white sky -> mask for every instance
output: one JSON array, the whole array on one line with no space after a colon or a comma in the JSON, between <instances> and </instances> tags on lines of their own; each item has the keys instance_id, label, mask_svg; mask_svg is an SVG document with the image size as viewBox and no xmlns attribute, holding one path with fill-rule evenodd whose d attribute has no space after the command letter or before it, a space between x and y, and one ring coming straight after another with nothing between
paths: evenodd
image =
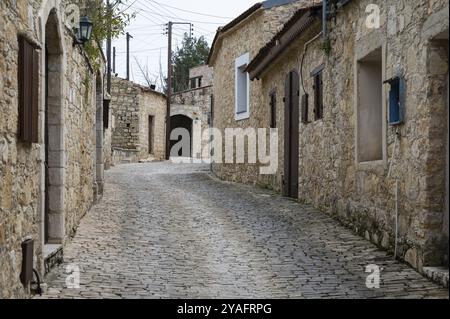
<instances>
[{"instance_id":1,"label":"white sky","mask_svg":"<svg viewBox=\"0 0 450 319\"><path fill-rule=\"evenodd\" d=\"M164 34L167 21L186 22L192 22L194 26L194 37L204 36L211 46L217 28L226 24L257 2L258 0L174 0L128 0L121 6L122 10L131 6L126 12L136 12L137 16L126 29L133 37L130 41L130 79L138 83L146 84L135 58L145 69L147 65L153 81L158 78L157 86L160 87L159 71L161 62L164 77L167 73L167 54L168 38ZM126 78L126 38L124 36L113 41L113 47L116 47L116 72L121 77ZM173 46L174 50L180 44L184 32L189 32L189 25L179 25L174 27ZM189 13L185 11L192 11L200 14Z\"/></svg>"}]
</instances>

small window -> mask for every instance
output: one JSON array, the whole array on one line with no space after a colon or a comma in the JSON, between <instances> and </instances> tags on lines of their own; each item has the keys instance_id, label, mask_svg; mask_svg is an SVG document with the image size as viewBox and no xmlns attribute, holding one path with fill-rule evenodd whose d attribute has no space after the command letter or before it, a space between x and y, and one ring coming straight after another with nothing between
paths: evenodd
<instances>
[{"instance_id":1,"label":"small window","mask_svg":"<svg viewBox=\"0 0 450 319\"><path fill-rule=\"evenodd\" d=\"M191 89L195 89L196 87L196 80L197 79L194 78L190 79L190 85Z\"/></svg>"},{"instance_id":2,"label":"small window","mask_svg":"<svg viewBox=\"0 0 450 319\"><path fill-rule=\"evenodd\" d=\"M33 44L23 37L19 37L19 62L18 67L19 89L19 123L20 137L22 141L30 143L38 143L38 116L39 112L38 108L39 88L39 55L37 50Z\"/></svg>"},{"instance_id":3,"label":"small window","mask_svg":"<svg viewBox=\"0 0 450 319\"><path fill-rule=\"evenodd\" d=\"M276 92L272 92L270 95L270 128L276 128Z\"/></svg>"},{"instance_id":4,"label":"small window","mask_svg":"<svg viewBox=\"0 0 450 319\"><path fill-rule=\"evenodd\" d=\"M235 106L236 120L240 120L249 118L249 103L250 81L248 72L246 72L246 68L249 62L249 54L247 53L236 59L235 64Z\"/></svg>"},{"instance_id":5,"label":"small window","mask_svg":"<svg viewBox=\"0 0 450 319\"><path fill-rule=\"evenodd\" d=\"M323 86L322 71L320 71L314 75L314 109L315 121L323 119Z\"/></svg>"},{"instance_id":6,"label":"small window","mask_svg":"<svg viewBox=\"0 0 450 319\"><path fill-rule=\"evenodd\" d=\"M202 85L202 77L194 77L196 78L191 78L190 81L190 88L193 89L200 88Z\"/></svg>"}]
</instances>

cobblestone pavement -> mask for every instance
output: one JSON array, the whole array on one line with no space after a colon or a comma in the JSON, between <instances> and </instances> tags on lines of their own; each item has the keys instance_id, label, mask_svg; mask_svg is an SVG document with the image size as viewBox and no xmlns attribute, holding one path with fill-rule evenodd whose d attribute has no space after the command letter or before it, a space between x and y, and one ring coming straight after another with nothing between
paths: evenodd
<instances>
[{"instance_id":1,"label":"cobblestone pavement","mask_svg":"<svg viewBox=\"0 0 450 319\"><path fill-rule=\"evenodd\" d=\"M402 263L394 262L391 257L364 239L354 235L330 217L311 208L280 197L268 191L219 181L209 175L208 166L154 163L118 166L107 172L107 182L103 200L89 212L82 221L75 237L64 250L65 261L48 276L49 290L42 298L422 298L448 298L448 290L442 289ZM380 289L367 289L365 267L371 263L382 267ZM66 289L66 266L72 263L79 266L81 272L80 289Z\"/></svg>"}]
</instances>

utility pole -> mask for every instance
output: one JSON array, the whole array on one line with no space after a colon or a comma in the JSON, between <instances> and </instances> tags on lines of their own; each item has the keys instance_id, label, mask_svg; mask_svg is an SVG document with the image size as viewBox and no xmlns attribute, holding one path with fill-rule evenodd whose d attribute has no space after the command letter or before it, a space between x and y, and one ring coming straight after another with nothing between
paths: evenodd
<instances>
[{"instance_id":1,"label":"utility pole","mask_svg":"<svg viewBox=\"0 0 450 319\"><path fill-rule=\"evenodd\" d=\"M167 92L167 97L166 120L166 160L170 160L170 135L171 127L170 123L171 117L171 109L170 111L171 106L172 84L172 74L173 70L172 65L172 31L173 23L169 21L168 26L168 69Z\"/></svg>"},{"instance_id":2,"label":"utility pole","mask_svg":"<svg viewBox=\"0 0 450 319\"><path fill-rule=\"evenodd\" d=\"M116 47L113 47L113 65L112 70L113 68L113 73L116 74Z\"/></svg>"},{"instance_id":3,"label":"utility pole","mask_svg":"<svg viewBox=\"0 0 450 319\"><path fill-rule=\"evenodd\" d=\"M133 38L127 31L126 35L127 47L127 63L126 74L126 78L129 82L130 76L130 39Z\"/></svg>"},{"instance_id":4,"label":"utility pole","mask_svg":"<svg viewBox=\"0 0 450 319\"><path fill-rule=\"evenodd\" d=\"M171 117L171 109L170 111L171 106L172 86L173 85L172 80L173 76L172 53L172 34L174 25L190 25L190 37L192 37L193 28L193 24L188 22L168 22L167 26L168 42L168 69L167 92L167 99L166 122L166 160L170 160L170 139L171 127L170 123Z\"/></svg>"}]
</instances>

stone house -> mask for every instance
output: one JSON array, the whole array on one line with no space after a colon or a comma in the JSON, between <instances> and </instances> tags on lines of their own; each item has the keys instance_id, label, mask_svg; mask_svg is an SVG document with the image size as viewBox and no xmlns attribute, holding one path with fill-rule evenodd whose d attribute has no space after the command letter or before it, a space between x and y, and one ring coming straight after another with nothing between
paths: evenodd
<instances>
[{"instance_id":1,"label":"stone house","mask_svg":"<svg viewBox=\"0 0 450 319\"><path fill-rule=\"evenodd\" d=\"M111 99L112 121L112 158L113 165L124 162L136 162L148 160L165 160L165 142L167 103L166 96L162 93L156 91L152 88L146 87L114 76L112 83L112 95Z\"/></svg>"},{"instance_id":2,"label":"stone house","mask_svg":"<svg viewBox=\"0 0 450 319\"><path fill-rule=\"evenodd\" d=\"M171 131L179 127L187 129L190 133L191 145L189 156L198 159L209 160L209 158L203 158L203 152L204 148L208 147L208 140L203 138L204 132L209 130L210 126L211 112L213 101L213 69L204 64L193 68L189 70L190 82L190 89L185 91L173 93L171 100ZM171 145L177 143L177 140L172 140Z\"/></svg>"},{"instance_id":3,"label":"stone house","mask_svg":"<svg viewBox=\"0 0 450 319\"><path fill-rule=\"evenodd\" d=\"M0 1L0 205L0 298L26 297L29 292L29 277L23 276L25 284L20 281L23 261L37 270L42 278L53 257L62 254L62 247L74 233L80 220L100 196L103 190L104 148L103 136L107 134L103 121L103 98L104 60L97 61L100 66L99 71L94 69L82 46L74 44L74 35L65 15L66 5L74 2L53 0L41 1L31 0L11 1ZM29 244L32 239L34 247L27 259L22 258L22 242Z\"/></svg>"},{"instance_id":4,"label":"stone house","mask_svg":"<svg viewBox=\"0 0 450 319\"><path fill-rule=\"evenodd\" d=\"M271 40L254 57L246 66L252 86L260 85L263 101L260 106L250 110L249 121L257 121L278 129L279 165L277 173L272 176L254 176L246 181L267 185L280 192L333 215L360 234L378 245L395 253L419 271L425 273L435 266L448 265L448 1L383 1L355 0L351 1L332 1L326 26L323 31L321 5L299 10ZM214 121L232 125L234 112L230 107L226 114L216 111ZM234 174L246 171L236 165L230 174L223 177L235 180ZM378 11L381 17L379 27L373 17ZM216 65L216 75L222 69Z\"/></svg>"},{"instance_id":5,"label":"stone house","mask_svg":"<svg viewBox=\"0 0 450 319\"><path fill-rule=\"evenodd\" d=\"M214 39L208 60L208 65L214 68L214 80L213 87L214 102L214 128L224 132L225 128L258 128L263 119L251 110L259 109L262 102L262 88L259 82L250 82L247 74L243 71L245 67L256 55L259 51L281 28L290 18L296 10L317 2L312 0L270 0L257 3L228 24L218 30ZM256 183L259 173L257 165L249 164L221 164L213 163L212 168L215 175L228 180L249 183ZM235 86L240 86L236 91Z\"/></svg>"}]
</instances>

